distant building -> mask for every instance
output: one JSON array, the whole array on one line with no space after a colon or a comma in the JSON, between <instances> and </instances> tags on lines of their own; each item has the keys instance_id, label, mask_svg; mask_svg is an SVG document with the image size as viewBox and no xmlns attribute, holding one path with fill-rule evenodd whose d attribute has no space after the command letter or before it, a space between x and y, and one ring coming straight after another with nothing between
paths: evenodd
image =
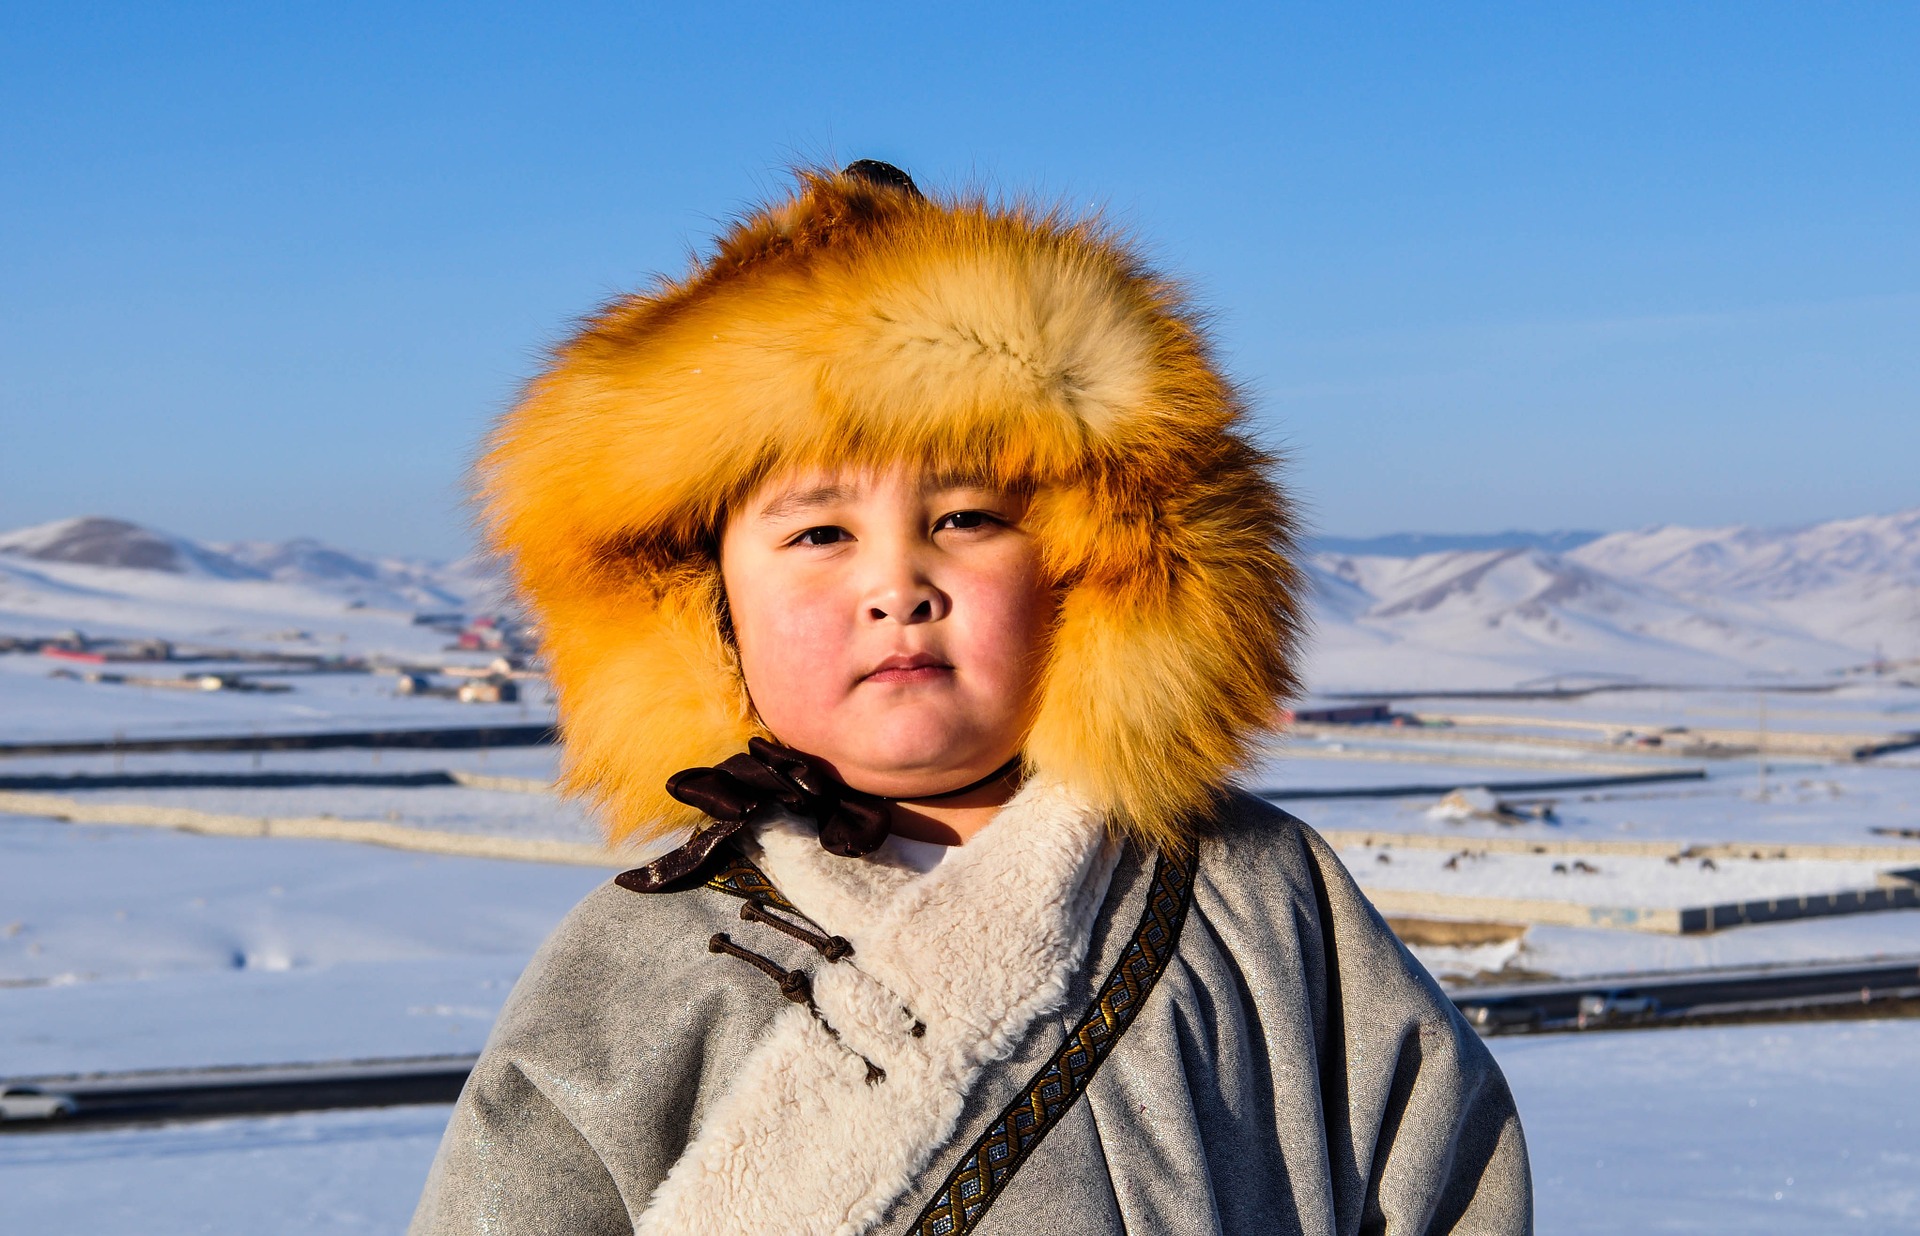
<instances>
[{"instance_id":1,"label":"distant building","mask_svg":"<svg viewBox=\"0 0 1920 1236\"><path fill-rule=\"evenodd\" d=\"M471 619L457 634L453 649L464 651L492 651L514 656L523 656L534 652L535 642L532 629L517 621L503 616L483 615Z\"/></svg>"},{"instance_id":2,"label":"distant building","mask_svg":"<svg viewBox=\"0 0 1920 1236\"><path fill-rule=\"evenodd\" d=\"M1291 723L1343 725L1374 724L1394 724L1395 718L1388 703L1357 703L1353 704L1294 710L1286 719Z\"/></svg>"},{"instance_id":3,"label":"distant building","mask_svg":"<svg viewBox=\"0 0 1920 1236\"><path fill-rule=\"evenodd\" d=\"M41 642L39 649L42 655L54 659L87 664L101 664L107 662L164 661L173 659L174 649L168 641L161 639L111 640L90 640L76 631L56 640Z\"/></svg>"},{"instance_id":4,"label":"distant building","mask_svg":"<svg viewBox=\"0 0 1920 1236\"><path fill-rule=\"evenodd\" d=\"M519 701L519 690L516 684L510 680L490 678L466 683L459 688L457 698L464 703L512 703Z\"/></svg>"},{"instance_id":5,"label":"distant building","mask_svg":"<svg viewBox=\"0 0 1920 1236\"><path fill-rule=\"evenodd\" d=\"M89 664L103 664L109 659L104 651L96 651L68 646L48 644L43 646L40 650L42 656L58 660Z\"/></svg>"}]
</instances>

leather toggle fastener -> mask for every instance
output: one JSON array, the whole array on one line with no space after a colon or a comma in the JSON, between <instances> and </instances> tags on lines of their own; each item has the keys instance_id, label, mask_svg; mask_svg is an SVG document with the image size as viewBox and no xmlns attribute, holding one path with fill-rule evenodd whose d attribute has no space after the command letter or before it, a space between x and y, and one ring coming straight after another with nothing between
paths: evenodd
<instances>
[{"instance_id":1,"label":"leather toggle fastener","mask_svg":"<svg viewBox=\"0 0 1920 1236\"><path fill-rule=\"evenodd\" d=\"M734 944L725 933L715 933L708 942L708 952L729 955L748 962L777 982L783 995L791 1001L812 1006L812 995L810 981L807 975L799 970L786 970L770 959Z\"/></svg>"},{"instance_id":2,"label":"leather toggle fastener","mask_svg":"<svg viewBox=\"0 0 1920 1236\"><path fill-rule=\"evenodd\" d=\"M763 903L750 900L742 905L739 916L744 921L768 926L812 947L831 964L853 955L853 946L844 937L814 932L770 913Z\"/></svg>"},{"instance_id":3,"label":"leather toggle fastener","mask_svg":"<svg viewBox=\"0 0 1920 1236\"><path fill-rule=\"evenodd\" d=\"M748 962L777 982L783 995L792 1002L804 1005L834 1039L840 1039L839 1032L825 1021L813 1000L810 980L806 973L798 970L786 970L770 959L734 944L725 933L715 933L708 941L708 952L732 956ZM870 1059L860 1056L866 1067L865 1083L870 1086L885 1081L887 1075L884 1069ZM743 918L751 919L743 910Z\"/></svg>"}]
</instances>

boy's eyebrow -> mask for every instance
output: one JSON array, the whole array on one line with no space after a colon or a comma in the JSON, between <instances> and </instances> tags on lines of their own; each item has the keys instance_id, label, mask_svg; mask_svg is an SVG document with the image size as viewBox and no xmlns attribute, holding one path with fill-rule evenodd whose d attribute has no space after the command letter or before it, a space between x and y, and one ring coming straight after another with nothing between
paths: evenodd
<instances>
[{"instance_id":1,"label":"boy's eyebrow","mask_svg":"<svg viewBox=\"0 0 1920 1236\"><path fill-rule=\"evenodd\" d=\"M828 484L801 489L787 491L764 506L754 516L758 519L772 521L783 519L800 512L826 506L849 498L855 492L848 487L836 484Z\"/></svg>"},{"instance_id":2,"label":"boy's eyebrow","mask_svg":"<svg viewBox=\"0 0 1920 1236\"><path fill-rule=\"evenodd\" d=\"M754 519L776 522L806 511L857 498L860 491L858 486L838 483L829 483L785 491L754 513ZM930 494L958 490L985 490L1002 493L1002 488L977 474L959 473L942 473L928 477L922 485L922 492Z\"/></svg>"},{"instance_id":3,"label":"boy's eyebrow","mask_svg":"<svg viewBox=\"0 0 1920 1236\"><path fill-rule=\"evenodd\" d=\"M954 472L956 473L936 473L927 478L922 487L922 493L936 493L954 490L986 490L1000 492L1002 488L981 475L973 473Z\"/></svg>"}]
</instances>

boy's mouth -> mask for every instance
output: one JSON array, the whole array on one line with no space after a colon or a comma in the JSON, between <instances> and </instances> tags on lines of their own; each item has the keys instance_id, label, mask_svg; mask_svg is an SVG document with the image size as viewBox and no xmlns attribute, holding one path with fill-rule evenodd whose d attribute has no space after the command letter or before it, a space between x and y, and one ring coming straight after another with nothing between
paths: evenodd
<instances>
[{"instance_id":1,"label":"boy's mouth","mask_svg":"<svg viewBox=\"0 0 1920 1236\"><path fill-rule=\"evenodd\" d=\"M862 682L893 683L909 683L930 681L951 673L953 666L930 654L918 653L914 654L897 654L886 658L863 677Z\"/></svg>"}]
</instances>

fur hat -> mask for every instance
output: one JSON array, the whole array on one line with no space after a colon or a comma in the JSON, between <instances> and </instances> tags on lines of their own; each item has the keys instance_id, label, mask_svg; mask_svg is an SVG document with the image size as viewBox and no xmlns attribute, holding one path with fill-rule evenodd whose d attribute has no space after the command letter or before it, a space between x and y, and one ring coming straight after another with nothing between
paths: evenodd
<instances>
[{"instance_id":1,"label":"fur hat","mask_svg":"<svg viewBox=\"0 0 1920 1236\"><path fill-rule=\"evenodd\" d=\"M563 345L493 432L476 478L491 546L508 560L537 625L559 703L566 753L563 786L598 800L612 838L659 835L699 821L663 790L670 773L735 754L758 728L727 633L715 545L727 508L784 469L907 462L1032 491L1031 526L1063 600L1024 760L1031 773L1063 779L1143 842L1181 842L1292 691L1300 614L1288 508L1270 475L1272 461L1239 432L1243 401L1215 365L1194 308L1100 221L974 197L923 196L901 172L858 164L842 173L802 172L792 195L744 216L688 274L611 303Z\"/></svg>"}]
</instances>

